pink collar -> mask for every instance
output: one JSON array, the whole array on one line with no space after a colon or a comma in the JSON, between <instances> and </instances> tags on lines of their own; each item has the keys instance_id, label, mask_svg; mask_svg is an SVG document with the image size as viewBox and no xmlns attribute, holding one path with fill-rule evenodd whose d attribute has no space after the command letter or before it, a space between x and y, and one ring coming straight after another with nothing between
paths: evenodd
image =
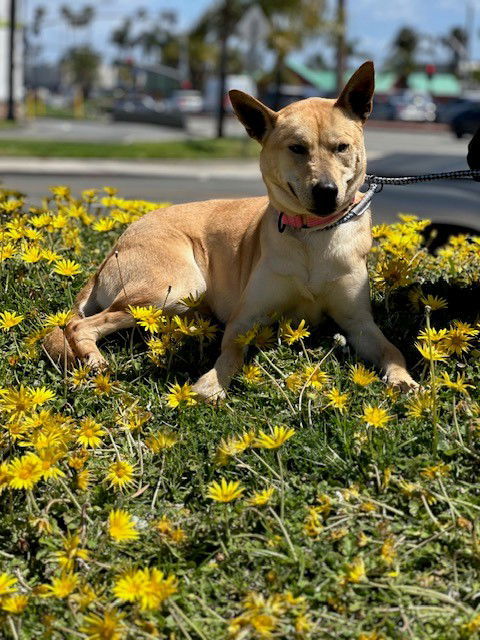
<instances>
[{"instance_id":1,"label":"pink collar","mask_svg":"<svg viewBox=\"0 0 480 640\"><path fill-rule=\"evenodd\" d=\"M325 227L339 219L354 205L358 203L362 198L361 193L360 196L356 196L352 202L343 210L326 217L308 216L298 215L290 216L282 212L278 212L279 218L279 227L288 226L296 229L305 228L310 228L320 226Z\"/></svg>"}]
</instances>

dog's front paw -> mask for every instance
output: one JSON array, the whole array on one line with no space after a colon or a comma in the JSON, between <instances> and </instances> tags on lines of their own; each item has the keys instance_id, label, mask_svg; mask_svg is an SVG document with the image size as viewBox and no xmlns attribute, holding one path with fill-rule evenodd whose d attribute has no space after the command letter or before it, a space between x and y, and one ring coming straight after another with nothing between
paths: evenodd
<instances>
[{"instance_id":1,"label":"dog's front paw","mask_svg":"<svg viewBox=\"0 0 480 640\"><path fill-rule=\"evenodd\" d=\"M100 354L90 353L86 360L87 366L90 367L93 372L97 372L99 373L103 371L108 368L108 361Z\"/></svg>"},{"instance_id":2,"label":"dog's front paw","mask_svg":"<svg viewBox=\"0 0 480 640\"><path fill-rule=\"evenodd\" d=\"M208 403L217 404L223 401L226 397L226 391L220 384L215 369L212 370L203 375L193 386L192 389L198 396L202 400Z\"/></svg>"},{"instance_id":3,"label":"dog's front paw","mask_svg":"<svg viewBox=\"0 0 480 640\"><path fill-rule=\"evenodd\" d=\"M415 391L419 389L419 385L409 374L406 370L397 369L388 373L387 373L384 379L388 384L399 389L403 392Z\"/></svg>"}]
</instances>

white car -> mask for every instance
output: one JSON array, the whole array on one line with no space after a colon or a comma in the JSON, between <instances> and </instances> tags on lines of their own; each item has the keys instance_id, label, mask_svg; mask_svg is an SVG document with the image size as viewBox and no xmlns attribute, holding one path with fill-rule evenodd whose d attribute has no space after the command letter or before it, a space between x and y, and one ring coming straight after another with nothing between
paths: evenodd
<instances>
[{"instance_id":1,"label":"white car","mask_svg":"<svg viewBox=\"0 0 480 640\"><path fill-rule=\"evenodd\" d=\"M195 90L179 90L174 92L167 102L170 109L179 111L183 113L200 113L203 109L204 105L202 96L200 92Z\"/></svg>"}]
</instances>

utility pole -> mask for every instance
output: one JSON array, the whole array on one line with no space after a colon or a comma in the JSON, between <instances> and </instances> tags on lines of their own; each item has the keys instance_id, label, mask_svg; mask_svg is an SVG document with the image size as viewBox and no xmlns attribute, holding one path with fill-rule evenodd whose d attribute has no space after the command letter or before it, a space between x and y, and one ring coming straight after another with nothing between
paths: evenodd
<instances>
[{"instance_id":1,"label":"utility pole","mask_svg":"<svg viewBox=\"0 0 480 640\"><path fill-rule=\"evenodd\" d=\"M218 103L217 126L217 138L222 138L224 134L225 104L224 102L226 87L226 81L228 62L228 38L230 34L231 24L230 26L231 19L230 0L224 0L223 6L221 12L220 37L220 51L218 75L219 80L218 87Z\"/></svg>"},{"instance_id":2,"label":"utility pole","mask_svg":"<svg viewBox=\"0 0 480 640\"><path fill-rule=\"evenodd\" d=\"M7 120L14 121L15 119L15 88L14 84L15 76L15 44L16 22L16 0L10 0L9 29L9 56L8 87Z\"/></svg>"},{"instance_id":3,"label":"utility pole","mask_svg":"<svg viewBox=\"0 0 480 640\"><path fill-rule=\"evenodd\" d=\"M336 82L337 94L339 94L343 88L346 59L346 44L345 40L346 30L346 0L337 0L336 29L337 27L336 52Z\"/></svg>"}]
</instances>

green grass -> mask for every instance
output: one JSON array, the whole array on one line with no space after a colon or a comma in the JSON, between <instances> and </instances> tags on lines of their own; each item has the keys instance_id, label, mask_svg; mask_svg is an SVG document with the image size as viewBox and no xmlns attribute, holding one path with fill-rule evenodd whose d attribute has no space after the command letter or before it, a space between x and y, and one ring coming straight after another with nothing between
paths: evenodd
<instances>
[{"instance_id":1,"label":"green grass","mask_svg":"<svg viewBox=\"0 0 480 640\"><path fill-rule=\"evenodd\" d=\"M478 535L480 500L478 491L480 362L478 338L471 338L466 351L435 364L437 373L462 374L470 385L468 396L438 385L432 390L431 372L413 345L418 332L425 327L425 309L411 307L416 283L422 280L423 292L444 295L449 307L432 313L433 326L448 328L455 318L474 323L478 313L478 286L467 270L480 269L480 259L461 262L468 240L456 247L457 260L445 263L420 251L423 261L408 285L382 292L377 269L374 312L381 329L407 354L413 375L422 383L426 410L416 418L413 410L415 397L390 390L378 379L364 387L353 384L349 368L358 361L348 348L334 345L335 326L319 327L304 341L289 346L282 340L264 350L250 349L249 362L258 365L261 381L251 386L238 374L225 403L217 408L202 404L172 409L166 399L169 383L192 381L212 366L219 349L220 335L209 345L189 336L157 367L149 357L141 328L111 336L101 346L110 364L111 393L97 396L92 372L80 387L36 352L27 338L44 326L46 315L69 308L87 276L99 265L121 228L102 234L72 218L65 229L42 228L39 242L80 263L84 272L70 279L56 274L45 260L27 265L18 254L4 262L0 271L1 309L25 315L21 324L0 334L0 386L18 390L21 385L49 388L56 397L15 417L4 401L0 432L3 460L9 463L29 453L45 451L37 435L49 433L47 408L60 439L51 444L63 477L39 480L31 491L10 488L4 467L0 467L0 571L17 578L16 591L29 597L24 613L9 614L7 598L0 593L0 624L5 638L146 638L225 639L230 625L233 639L268 638L257 630L274 628L273 638L390 639L458 640L477 637L480 581ZM132 568L155 567L178 578L178 592L153 611L142 611L137 604L116 599L112 590L119 575ZM220 467L215 461L219 440L250 431L268 431L280 424L296 431L277 451L250 447ZM42 597L42 589L62 574L55 553L62 550L66 534L79 534L79 548L88 549L89 557L71 559L78 583L67 597ZM82 452L77 440L79 424L88 416L102 425L101 444L90 449L84 463L91 480L88 490L78 488L79 471L71 456ZM121 507L135 517L139 539L119 545L109 537L106 524L110 511ZM118 636L83 635L92 614L103 616L107 610L125 615ZM135 466L134 482L122 492L115 492L105 476L117 455ZM209 484L222 478L240 482L245 496L227 504L213 502L207 495ZM288 388L287 377L316 364L329 378L302 393ZM391 417L384 428L368 427L361 417L367 404L385 409ZM160 432L174 434L178 442L171 448L154 454L146 445L149 436ZM154 524L165 515L186 537L178 544L171 535L160 535ZM326 393L334 387L349 395L345 414L329 407ZM275 489L270 505L250 507L245 498L270 486ZM149 419L137 430L126 429L124 416L130 409L149 413ZM256 616L242 602L251 591L257 593ZM433 452L434 414L438 416L439 447ZM22 229L21 222L8 226L13 214L3 216L4 229ZM310 630L294 635L306 614ZM113 208L132 209L122 201L110 203ZM88 602L86 586L96 592ZM238 615L246 626L234 627ZM23 252L22 240L11 241ZM34 227L24 219L23 229Z\"/></svg>"},{"instance_id":2,"label":"green grass","mask_svg":"<svg viewBox=\"0 0 480 640\"><path fill-rule=\"evenodd\" d=\"M136 143L99 143L44 140L0 139L0 156L22 156L70 158L107 158L130 159L161 159L168 158L201 159L224 158L254 158L258 156L258 145L252 141L247 139L234 138L207 140L170 141L155 143L142 142Z\"/></svg>"}]
</instances>

